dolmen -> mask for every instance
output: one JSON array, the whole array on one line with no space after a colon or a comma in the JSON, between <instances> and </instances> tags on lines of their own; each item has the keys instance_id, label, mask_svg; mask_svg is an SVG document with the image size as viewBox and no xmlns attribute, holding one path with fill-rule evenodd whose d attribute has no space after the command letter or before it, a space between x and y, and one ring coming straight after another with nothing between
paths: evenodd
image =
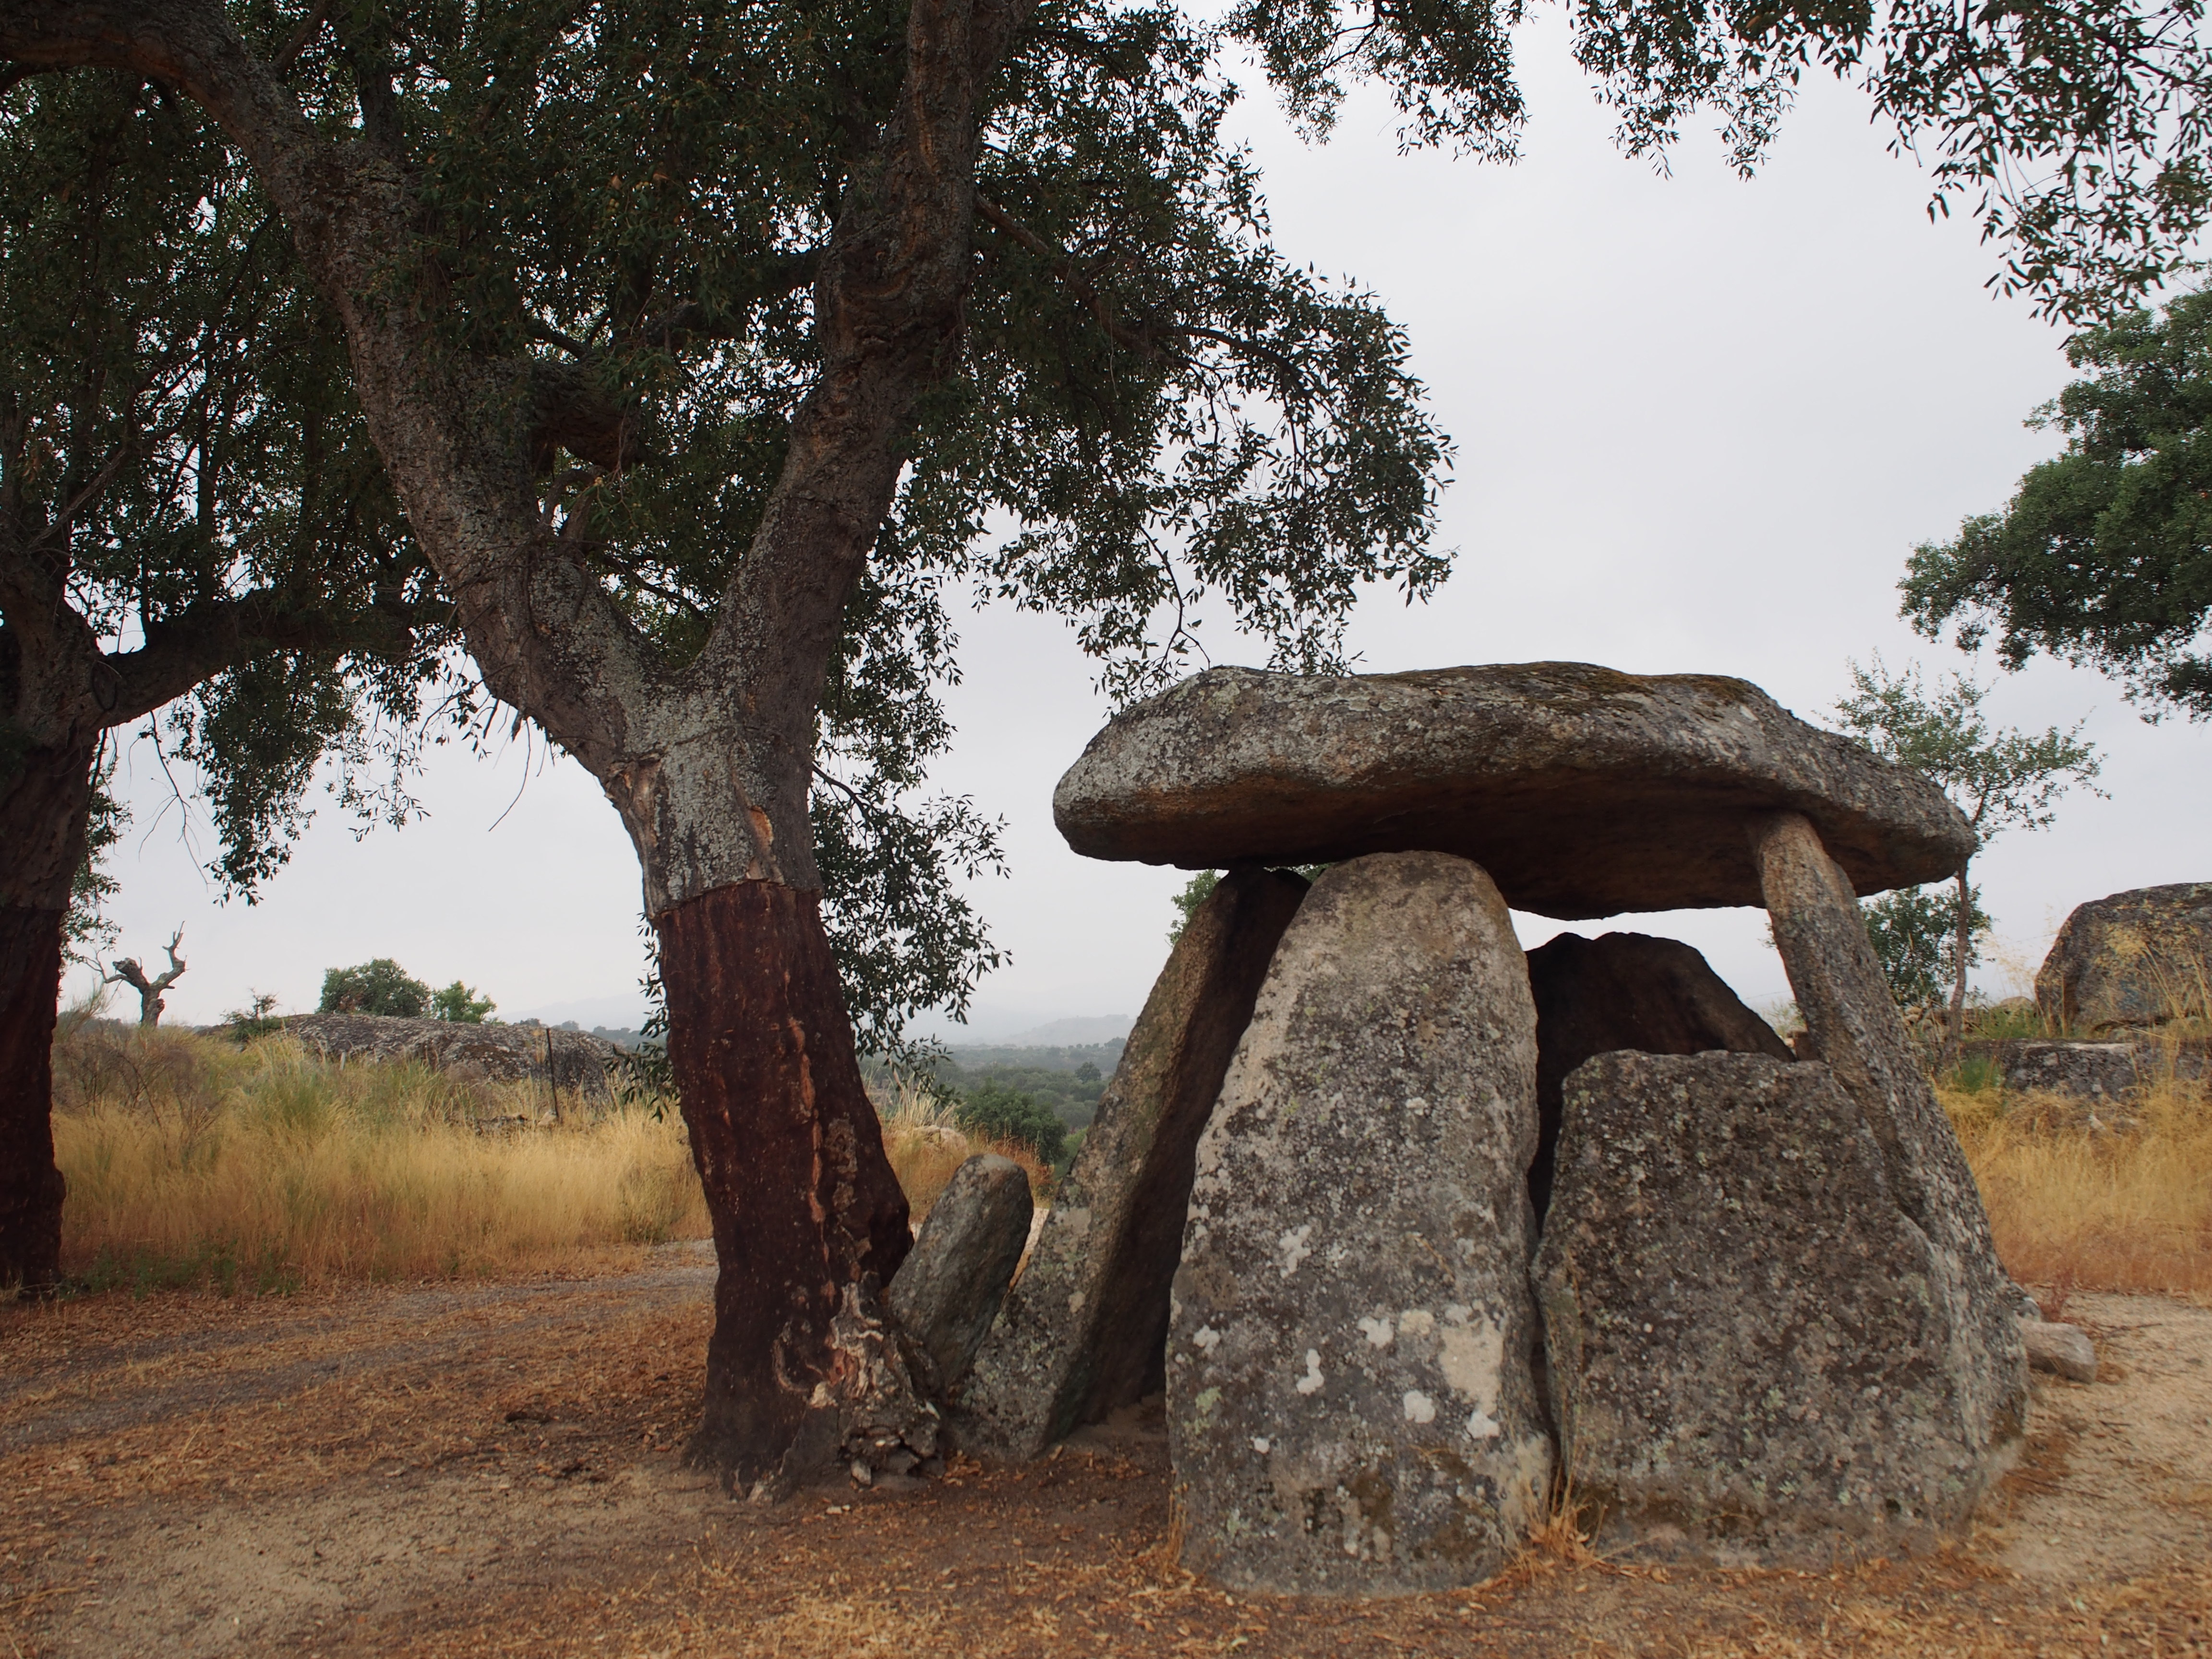
<instances>
[{"instance_id":1,"label":"dolmen","mask_svg":"<svg viewBox=\"0 0 2212 1659\"><path fill-rule=\"evenodd\" d=\"M1236 1589L1378 1595L1478 1583L1563 1510L1625 1555L1816 1564L1916 1546L1960 1527L2021 1441L2027 1395L2023 1343L1973 1179L1899 1021L1858 914L1856 896L1950 875L1972 848L1968 826L1931 784L1800 721L1744 681L1539 663L1338 678L1212 669L1120 715L1095 738L1056 791L1056 823L1080 853L1227 871L1191 920L1150 997L1027 1262L970 1352L971 1314L941 1407L952 1439L975 1455L1013 1462L1163 1389L1185 1563ZM1632 933L1563 937L1524 954L1508 908L1568 920L1694 906L1765 907L1808 1031L1793 1051L1683 944Z\"/></svg>"}]
</instances>

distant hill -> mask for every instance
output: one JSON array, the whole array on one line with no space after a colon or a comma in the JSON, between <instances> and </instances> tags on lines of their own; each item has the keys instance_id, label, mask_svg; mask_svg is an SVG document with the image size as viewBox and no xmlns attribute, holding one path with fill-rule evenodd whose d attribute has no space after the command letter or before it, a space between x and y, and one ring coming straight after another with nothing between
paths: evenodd
<instances>
[{"instance_id":1,"label":"distant hill","mask_svg":"<svg viewBox=\"0 0 2212 1659\"><path fill-rule=\"evenodd\" d=\"M1124 1040L1117 1038L1087 1044L1020 1045L1000 1043L951 1048L949 1060L938 1067L939 1076L969 1076L1001 1068L1073 1073L1089 1064L1103 1077L1110 1077L1121 1057Z\"/></svg>"},{"instance_id":2,"label":"distant hill","mask_svg":"<svg viewBox=\"0 0 2212 1659\"><path fill-rule=\"evenodd\" d=\"M994 1085L1028 1095L1054 1112L1070 1130L1081 1130L1091 1123L1103 1088L1114 1074L1125 1047L1119 1036L1100 1042L1018 1047L1006 1042L952 1049L933 1067L937 1080L963 1096L981 1085ZM878 1089L892 1085L896 1075L880 1056L862 1056L863 1075Z\"/></svg>"},{"instance_id":3,"label":"distant hill","mask_svg":"<svg viewBox=\"0 0 2212 1659\"><path fill-rule=\"evenodd\" d=\"M948 1046L959 1054L971 1048L1007 1049L1025 1048L1052 1048L1094 1045L1126 1037L1134 1023L1128 1016L1067 1017L988 1042L947 1038Z\"/></svg>"}]
</instances>

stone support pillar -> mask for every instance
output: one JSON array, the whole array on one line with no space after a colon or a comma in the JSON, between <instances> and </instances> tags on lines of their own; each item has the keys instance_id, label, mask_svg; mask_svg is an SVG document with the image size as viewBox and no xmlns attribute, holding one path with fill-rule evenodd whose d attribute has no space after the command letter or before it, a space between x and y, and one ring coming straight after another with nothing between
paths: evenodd
<instances>
[{"instance_id":1,"label":"stone support pillar","mask_svg":"<svg viewBox=\"0 0 2212 1659\"><path fill-rule=\"evenodd\" d=\"M1978 1186L1897 1012L1850 885L1805 816L1786 811L1761 815L1748 828L1773 933L1814 1051L1862 1110L1882 1152L1890 1188L1901 1211L1927 1234L1942 1278L1958 1352L1950 1370L1965 1380L1972 1431L1992 1449L2017 1439L2024 1426L2027 1395L2026 1358L2013 1315L2008 1276L1997 1260Z\"/></svg>"}]
</instances>

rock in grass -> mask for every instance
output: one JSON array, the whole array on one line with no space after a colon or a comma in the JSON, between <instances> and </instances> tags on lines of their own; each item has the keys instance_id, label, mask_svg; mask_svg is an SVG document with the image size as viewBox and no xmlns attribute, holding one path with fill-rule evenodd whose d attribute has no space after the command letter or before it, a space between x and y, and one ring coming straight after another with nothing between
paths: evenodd
<instances>
[{"instance_id":1,"label":"rock in grass","mask_svg":"<svg viewBox=\"0 0 2212 1659\"><path fill-rule=\"evenodd\" d=\"M1559 1169L1534 1273L1544 1316L1552 1407L1579 1508L1601 1517L1597 1547L1649 1557L1686 1555L1735 1563L1828 1561L1848 1551L1920 1541L1963 1523L2009 1449L1978 1435L1965 1399L1974 1355L1958 1337L1927 1236L1900 1211L1865 1115L1825 1066L1716 1052L1683 1057L1614 1052L1591 1059L1567 1079Z\"/></svg>"},{"instance_id":2,"label":"rock in grass","mask_svg":"<svg viewBox=\"0 0 2212 1659\"><path fill-rule=\"evenodd\" d=\"M306 1048L326 1058L414 1060L459 1074L500 1083L533 1081L554 1093L550 1105L558 1106L561 1096L579 1097L595 1106L612 1103L607 1070L619 1060L623 1051L590 1033L532 1024L478 1024L350 1013L319 1013L286 1018L283 1027Z\"/></svg>"},{"instance_id":3,"label":"rock in grass","mask_svg":"<svg viewBox=\"0 0 2212 1659\"><path fill-rule=\"evenodd\" d=\"M1080 1424L1099 1420L1159 1387L1161 1356L1197 1144L1279 941L1305 896L1308 884L1288 872L1231 872L1194 914L1151 993L1021 1279L1012 1289L959 1395L954 1431L963 1449L1001 1461L1031 1458Z\"/></svg>"},{"instance_id":4,"label":"rock in grass","mask_svg":"<svg viewBox=\"0 0 2212 1659\"><path fill-rule=\"evenodd\" d=\"M1528 954L1537 1017L1537 1096L1540 1128L1540 1148L1530 1171L1529 1188L1540 1221L1548 1206L1566 1076L1595 1054L1620 1050L1683 1055L1714 1050L1762 1054L1786 1062L1796 1058L1789 1046L1721 980L1695 948L1679 941L1632 933L1610 933L1595 939L1565 933Z\"/></svg>"},{"instance_id":5,"label":"rock in grass","mask_svg":"<svg viewBox=\"0 0 2212 1659\"><path fill-rule=\"evenodd\" d=\"M1004 1156L986 1153L969 1158L962 1164L936 1200L910 1253L892 1279L886 1298L890 1311L921 1358L922 1384L939 1399L965 1378L977 1348L996 1316L1028 1240L1034 1208L1026 1172Z\"/></svg>"},{"instance_id":6,"label":"rock in grass","mask_svg":"<svg viewBox=\"0 0 2212 1659\"><path fill-rule=\"evenodd\" d=\"M1534 1017L1525 964L1502 898L1480 867L1444 854L1412 853L1360 858L1323 873L1282 940L1200 1144L1168 1344L1167 1391L1175 1489L1185 1518L1184 1563L1237 1589L1281 1593L1395 1594L1471 1584L1496 1571L1541 1518L1553 1457L1531 1368L1535 1328L1527 1273L1533 1226L1524 1177L1536 1141Z\"/></svg>"},{"instance_id":7,"label":"rock in grass","mask_svg":"<svg viewBox=\"0 0 2212 1659\"><path fill-rule=\"evenodd\" d=\"M2096 1381L2099 1360L2092 1340L2079 1328L2068 1324L2022 1319L2019 1324L2031 1367L2086 1384Z\"/></svg>"},{"instance_id":8,"label":"rock in grass","mask_svg":"<svg viewBox=\"0 0 2212 1659\"><path fill-rule=\"evenodd\" d=\"M2212 1012L2212 883L2184 883L2125 891L2079 906L2068 916L2036 977L2035 994L2039 1012L2067 1030L2089 1032L2114 1028L2142 1027Z\"/></svg>"}]
</instances>

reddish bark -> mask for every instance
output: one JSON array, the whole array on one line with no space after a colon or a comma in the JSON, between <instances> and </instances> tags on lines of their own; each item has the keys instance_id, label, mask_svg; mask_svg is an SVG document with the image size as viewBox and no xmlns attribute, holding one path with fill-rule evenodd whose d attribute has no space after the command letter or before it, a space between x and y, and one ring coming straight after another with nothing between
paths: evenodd
<instances>
[{"instance_id":1,"label":"reddish bark","mask_svg":"<svg viewBox=\"0 0 2212 1659\"><path fill-rule=\"evenodd\" d=\"M864 1090L833 956L819 914L819 895L769 882L747 882L715 890L656 919L670 1017L669 1054L713 1222L720 1269L702 1422L690 1448L696 1460L725 1468L740 1486L772 1474L800 1436L818 1383L836 1384L830 1328L845 1285L870 1279L886 1285L910 1248L908 1203L885 1156L878 1121Z\"/></svg>"},{"instance_id":2,"label":"reddish bark","mask_svg":"<svg viewBox=\"0 0 2212 1659\"><path fill-rule=\"evenodd\" d=\"M38 1289L58 1279L64 1181L55 1163L50 1119L51 1057L63 957L63 931L72 876L82 854L93 755L90 744L26 745L9 775L0 776L0 839L8 867L0 872L0 1282Z\"/></svg>"},{"instance_id":3,"label":"reddish bark","mask_svg":"<svg viewBox=\"0 0 2212 1659\"><path fill-rule=\"evenodd\" d=\"M52 1048L61 964L64 910L0 906L0 1286L16 1282L29 1289L50 1285L58 1278L64 1181L55 1163L49 1113Z\"/></svg>"}]
</instances>

